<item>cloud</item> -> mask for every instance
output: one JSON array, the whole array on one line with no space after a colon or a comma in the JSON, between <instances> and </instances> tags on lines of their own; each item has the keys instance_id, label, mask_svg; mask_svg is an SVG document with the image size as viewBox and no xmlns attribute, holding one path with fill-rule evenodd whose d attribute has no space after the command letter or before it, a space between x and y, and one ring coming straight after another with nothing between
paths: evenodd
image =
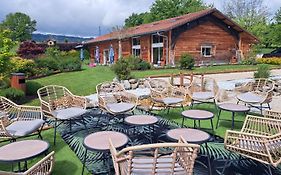
<instances>
[{"instance_id":1,"label":"cloud","mask_svg":"<svg viewBox=\"0 0 281 175\"><path fill-rule=\"evenodd\" d=\"M62 34L66 34L86 36L97 36L99 33L99 25L101 28L102 34L108 33L114 26L123 25L125 19L134 12L136 13L148 11L154 0L0 0L0 20L3 20L8 13L15 12L22 12L28 14L33 19L37 21L37 30L41 32L46 32ZM281 0L265 0L265 4L267 4L273 15L281 5ZM222 10L222 0L203 0L207 3L213 3L220 10Z\"/></svg>"},{"instance_id":2,"label":"cloud","mask_svg":"<svg viewBox=\"0 0 281 175\"><path fill-rule=\"evenodd\" d=\"M8 13L15 12L22 12L28 14L33 19L37 21L37 30L43 32L48 32L79 35L86 36L93 36L98 35L100 25L103 34L109 32L113 26L124 24L124 19L134 12L138 13L143 12L148 10L153 1L151 0L136 0L132 1L122 0L51 0L42 1L36 0L0 0L0 20L3 20Z\"/></svg>"}]
</instances>

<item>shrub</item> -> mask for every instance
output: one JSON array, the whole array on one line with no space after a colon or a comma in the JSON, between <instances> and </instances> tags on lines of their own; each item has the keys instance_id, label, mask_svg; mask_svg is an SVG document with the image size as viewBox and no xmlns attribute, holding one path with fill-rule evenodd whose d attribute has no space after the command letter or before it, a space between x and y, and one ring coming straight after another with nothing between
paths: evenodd
<instances>
[{"instance_id":1,"label":"shrub","mask_svg":"<svg viewBox=\"0 0 281 175\"><path fill-rule=\"evenodd\" d=\"M151 65L147 62L143 60L138 57L132 56L127 57L125 58L128 62L131 70L147 70L151 68Z\"/></svg>"},{"instance_id":2,"label":"shrub","mask_svg":"<svg viewBox=\"0 0 281 175\"><path fill-rule=\"evenodd\" d=\"M279 57L272 57L270 58L259 58L255 61L257 61L257 63L262 64L270 64L277 65L281 65L281 58Z\"/></svg>"},{"instance_id":3,"label":"shrub","mask_svg":"<svg viewBox=\"0 0 281 175\"><path fill-rule=\"evenodd\" d=\"M27 58L34 58L39 55L44 53L45 51L45 49L44 48L39 46L35 43L31 41L24 41L26 42L22 42L19 47L17 53L20 57Z\"/></svg>"},{"instance_id":4,"label":"shrub","mask_svg":"<svg viewBox=\"0 0 281 175\"><path fill-rule=\"evenodd\" d=\"M42 87L43 87L40 83L33 81L27 81L26 86L26 95L32 96L33 95L37 95L37 90Z\"/></svg>"},{"instance_id":5,"label":"shrub","mask_svg":"<svg viewBox=\"0 0 281 175\"><path fill-rule=\"evenodd\" d=\"M130 79L131 77L131 70L129 64L129 63L125 58L121 58L111 67L114 72L119 80L123 80Z\"/></svg>"},{"instance_id":6,"label":"shrub","mask_svg":"<svg viewBox=\"0 0 281 175\"><path fill-rule=\"evenodd\" d=\"M0 77L0 89L4 89L9 87L10 85L10 78L6 77Z\"/></svg>"},{"instance_id":7,"label":"shrub","mask_svg":"<svg viewBox=\"0 0 281 175\"><path fill-rule=\"evenodd\" d=\"M192 69L194 67L195 61L193 57L191 55L187 54L183 54L183 56L182 54L179 62L180 64L180 69Z\"/></svg>"},{"instance_id":8,"label":"shrub","mask_svg":"<svg viewBox=\"0 0 281 175\"><path fill-rule=\"evenodd\" d=\"M0 95L5 97L13 101L18 102L22 100L23 100L23 99L25 95L23 91L21 90L20 90L13 88L6 88L8 89L1 90Z\"/></svg>"},{"instance_id":9,"label":"shrub","mask_svg":"<svg viewBox=\"0 0 281 175\"><path fill-rule=\"evenodd\" d=\"M256 53L255 55L254 51L250 51L250 52L242 61L241 59L241 64L246 65L256 65L257 64L256 59Z\"/></svg>"},{"instance_id":10,"label":"shrub","mask_svg":"<svg viewBox=\"0 0 281 175\"><path fill-rule=\"evenodd\" d=\"M270 72L269 65L264 64L260 64L260 66L259 64L256 72L254 72L254 78L269 78L270 74Z\"/></svg>"},{"instance_id":11,"label":"shrub","mask_svg":"<svg viewBox=\"0 0 281 175\"><path fill-rule=\"evenodd\" d=\"M60 49L59 51L58 47L48 47L46 50L45 55L46 53L47 57L58 58L60 55Z\"/></svg>"},{"instance_id":12,"label":"shrub","mask_svg":"<svg viewBox=\"0 0 281 175\"><path fill-rule=\"evenodd\" d=\"M151 67L150 63L147 62L142 60L139 64L138 62L137 69L138 70L146 70L151 69Z\"/></svg>"},{"instance_id":13,"label":"shrub","mask_svg":"<svg viewBox=\"0 0 281 175\"><path fill-rule=\"evenodd\" d=\"M36 66L34 61L30 59L25 59L18 57L13 57L13 59L12 57L10 61L11 63L11 72L21 73L25 73L27 77L28 76L31 76L35 74L35 70L34 70Z\"/></svg>"},{"instance_id":14,"label":"shrub","mask_svg":"<svg viewBox=\"0 0 281 175\"><path fill-rule=\"evenodd\" d=\"M60 69L62 72L65 71L72 71L81 70L82 64L82 63L78 57L63 57L65 58L61 58L59 61Z\"/></svg>"},{"instance_id":15,"label":"shrub","mask_svg":"<svg viewBox=\"0 0 281 175\"><path fill-rule=\"evenodd\" d=\"M38 69L42 69L47 68L50 70L55 71L60 69L59 65L59 61L58 60L51 57L48 57L44 58L40 58L35 60L36 66Z\"/></svg>"}]
</instances>

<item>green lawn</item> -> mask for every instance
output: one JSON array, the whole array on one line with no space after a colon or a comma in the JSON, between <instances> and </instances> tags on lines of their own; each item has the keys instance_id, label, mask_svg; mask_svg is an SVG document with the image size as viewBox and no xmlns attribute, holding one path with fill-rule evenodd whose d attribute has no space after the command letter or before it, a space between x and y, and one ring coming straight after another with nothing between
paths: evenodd
<instances>
[{"instance_id":1,"label":"green lawn","mask_svg":"<svg viewBox=\"0 0 281 175\"><path fill-rule=\"evenodd\" d=\"M34 82L39 83L42 85L52 85L52 84L65 86L71 91L75 94L80 95L87 95L95 93L95 88L98 83L106 81L111 81L115 76L109 67L99 66L95 68L91 68L84 66L82 71L76 72L63 73L54 75L47 77L34 80L28 80ZM72 175L81 174L82 163L80 161L67 145L61 138L57 139L58 143L54 148L52 140L53 136L53 130L43 131L43 136L45 140L49 141L52 146L50 150L56 150L55 158L56 156L54 175L67 174ZM234 71L255 70L257 66L241 65L227 65L223 66L215 66L200 68L196 68L191 72L196 73L211 73L229 71ZM132 74L137 78L150 76L151 75L158 75L184 72L188 73L192 71L184 71L176 69L158 69L160 70L153 69L155 70L141 71L134 71ZM161 116L175 121L181 124L181 117L179 109L170 110L170 114L168 114L164 111L156 112ZM213 132L222 137L224 136L225 130L231 127L231 122L221 122L219 128ZM215 113L217 113L213 105L204 105L197 106L201 109L206 109ZM30 101L26 104L33 105L39 105L38 99ZM222 118L231 118L231 114L226 112L222 112ZM203 121L201 124L202 127L210 127L209 121ZM236 122L235 125L235 129L241 128L243 122ZM235 119L242 121L244 120L244 116L238 115ZM185 124L191 126L192 121L186 120ZM0 165L1 169L7 169L7 166ZM214 126L215 126L217 117L215 117ZM277 66L271 66L271 68L277 68ZM38 159L30 163L32 164L38 160Z\"/></svg>"}]
</instances>

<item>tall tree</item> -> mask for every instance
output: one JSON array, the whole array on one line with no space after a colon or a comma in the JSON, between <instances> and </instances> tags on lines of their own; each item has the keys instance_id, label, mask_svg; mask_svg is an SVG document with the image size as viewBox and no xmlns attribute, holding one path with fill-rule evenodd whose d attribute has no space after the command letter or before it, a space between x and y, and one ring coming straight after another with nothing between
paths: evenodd
<instances>
[{"instance_id":1,"label":"tall tree","mask_svg":"<svg viewBox=\"0 0 281 175\"><path fill-rule=\"evenodd\" d=\"M11 35L13 41L21 41L30 40L32 32L36 31L36 21L31 19L28 15L27 15L23 13L18 12L14 13L11 13L7 15L5 20L3 21L2 26L7 29L8 29L12 32Z\"/></svg>"},{"instance_id":2,"label":"tall tree","mask_svg":"<svg viewBox=\"0 0 281 175\"><path fill-rule=\"evenodd\" d=\"M281 45L281 6L277 12L276 12L274 17L273 20L274 21L270 26L270 30L269 37L271 38L272 42L273 45L276 46L280 47Z\"/></svg>"},{"instance_id":3,"label":"tall tree","mask_svg":"<svg viewBox=\"0 0 281 175\"><path fill-rule=\"evenodd\" d=\"M156 0L150 9L149 17L148 15L145 19L145 22L151 22L160 20L174 17L193 12L199 11L207 8L207 7L203 2L202 0Z\"/></svg>"},{"instance_id":4,"label":"tall tree","mask_svg":"<svg viewBox=\"0 0 281 175\"><path fill-rule=\"evenodd\" d=\"M233 19L239 24L243 27L250 31L258 24L263 22L266 21L269 15L268 9L263 0L225 0L223 5L224 13L228 16Z\"/></svg>"},{"instance_id":5,"label":"tall tree","mask_svg":"<svg viewBox=\"0 0 281 175\"><path fill-rule=\"evenodd\" d=\"M136 13L132 13L129 17L125 19L125 27L132 27L137 26L143 24L144 20L144 16L148 13L142 13L138 14Z\"/></svg>"},{"instance_id":6,"label":"tall tree","mask_svg":"<svg viewBox=\"0 0 281 175\"><path fill-rule=\"evenodd\" d=\"M136 26L144 23L148 23L160 20L174 17L193 12L199 11L205 9L210 6L205 5L202 0L156 0L152 5L149 12L137 14L134 13L125 20L125 26L128 27Z\"/></svg>"}]
</instances>

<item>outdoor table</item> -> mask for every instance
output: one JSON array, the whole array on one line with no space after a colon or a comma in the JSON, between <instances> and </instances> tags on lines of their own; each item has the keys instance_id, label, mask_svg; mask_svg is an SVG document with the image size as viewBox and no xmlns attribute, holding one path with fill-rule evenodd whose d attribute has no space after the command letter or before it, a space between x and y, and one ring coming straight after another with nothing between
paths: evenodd
<instances>
[{"instance_id":1,"label":"outdoor table","mask_svg":"<svg viewBox=\"0 0 281 175\"><path fill-rule=\"evenodd\" d=\"M194 128L196 128L196 121L197 119L199 124L199 128L201 127L200 125L200 121L203 120L210 120L212 130L214 129L213 127L213 123L212 119L214 118L214 114L208 111L202 110L187 110L182 112L182 127L184 126L184 122L185 118L192 119L194 124Z\"/></svg>"},{"instance_id":2,"label":"outdoor table","mask_svg":"<svg viewBox=\"0 0 281 175\"><path fill-rule=\"evenodd\" d=\"M153 142L152 135L153 132L154 134L154 125L159 121L157 117L149 115L134 115L126 117L124 121L128 124L133 126L134 128L133 134L135 134L136 130L136 127L144 126L148 126L151 130L150 132L150 136L151 142Z\"/></svg>"},{"instance_id":3,"label":"outdoor table","mask_svg":"<svg viewBox=\"0 0 281 175\"><path fill-rule=\"evenodd\" d=\"M209 174L212 174L211 164L210 159L210 155L208 145L207 143L210 139L210 135L206 132L197 129L183 128L176 128L178 129L173 129L168 131L166 134L169 139L173 141L177 141L182 137L188 142L186 143L201 144L205 144L206 148L208 163L208 168Z\"/></svg>"},{"instance_id":4,"label":"outdoor table","mask_svg":"<svg viewBox=\"0 0 281 175\"><path fill-rule=\"evenodd\" d=\"M47 152L49 148L49 143L45 141L41 140L22 140L24 141L19 141L10 143L1 147L0 148L0 162L7 163L11 163L13 167L13 163L18 163L18 171L23 171L27 170L27 161L38 156ZM21 170L20 162L25 162L25 165L23 170Z\"/></svg>"},{"instance_id":5,"label":"outdoor table","mask_svg":"<svg viewBox=\"0 0 281 175\"><path fill-rule=\"evenodd\" d=\"M218 128L219 120L221 120L223 119L220 119L220 115L222 110L231 112L232 114L232 128L230 129L234 129L234 117L236 112L240 112L247 113L249 112L250 108L246 106L232 103L224 103L226 104L222 104L218 106L219 111L218 114L218 120L216 126L216 128Z\"/></svg>"},{"instance_id":6,"label":"outdoor table","mask_svg":"<svg viewBox=\"0 0 281 175\"><path fill-rule=\"evenodd\" d=\"M83 165L82 174L83 175L86 161L87 153L88 150L91 151L103 152L103 160L108 160L108 169L110 172L109 159L109 154L110 148L109 143L109 139L111 140L115 148L118 149L126 145L127 144L129 139L128 138L125 134L119 132L111 131L99 131L101 132L96 132L89 135L85 137L83 144L85 148L86 152L85 150Z\"/></svg>"}]
</instances>

